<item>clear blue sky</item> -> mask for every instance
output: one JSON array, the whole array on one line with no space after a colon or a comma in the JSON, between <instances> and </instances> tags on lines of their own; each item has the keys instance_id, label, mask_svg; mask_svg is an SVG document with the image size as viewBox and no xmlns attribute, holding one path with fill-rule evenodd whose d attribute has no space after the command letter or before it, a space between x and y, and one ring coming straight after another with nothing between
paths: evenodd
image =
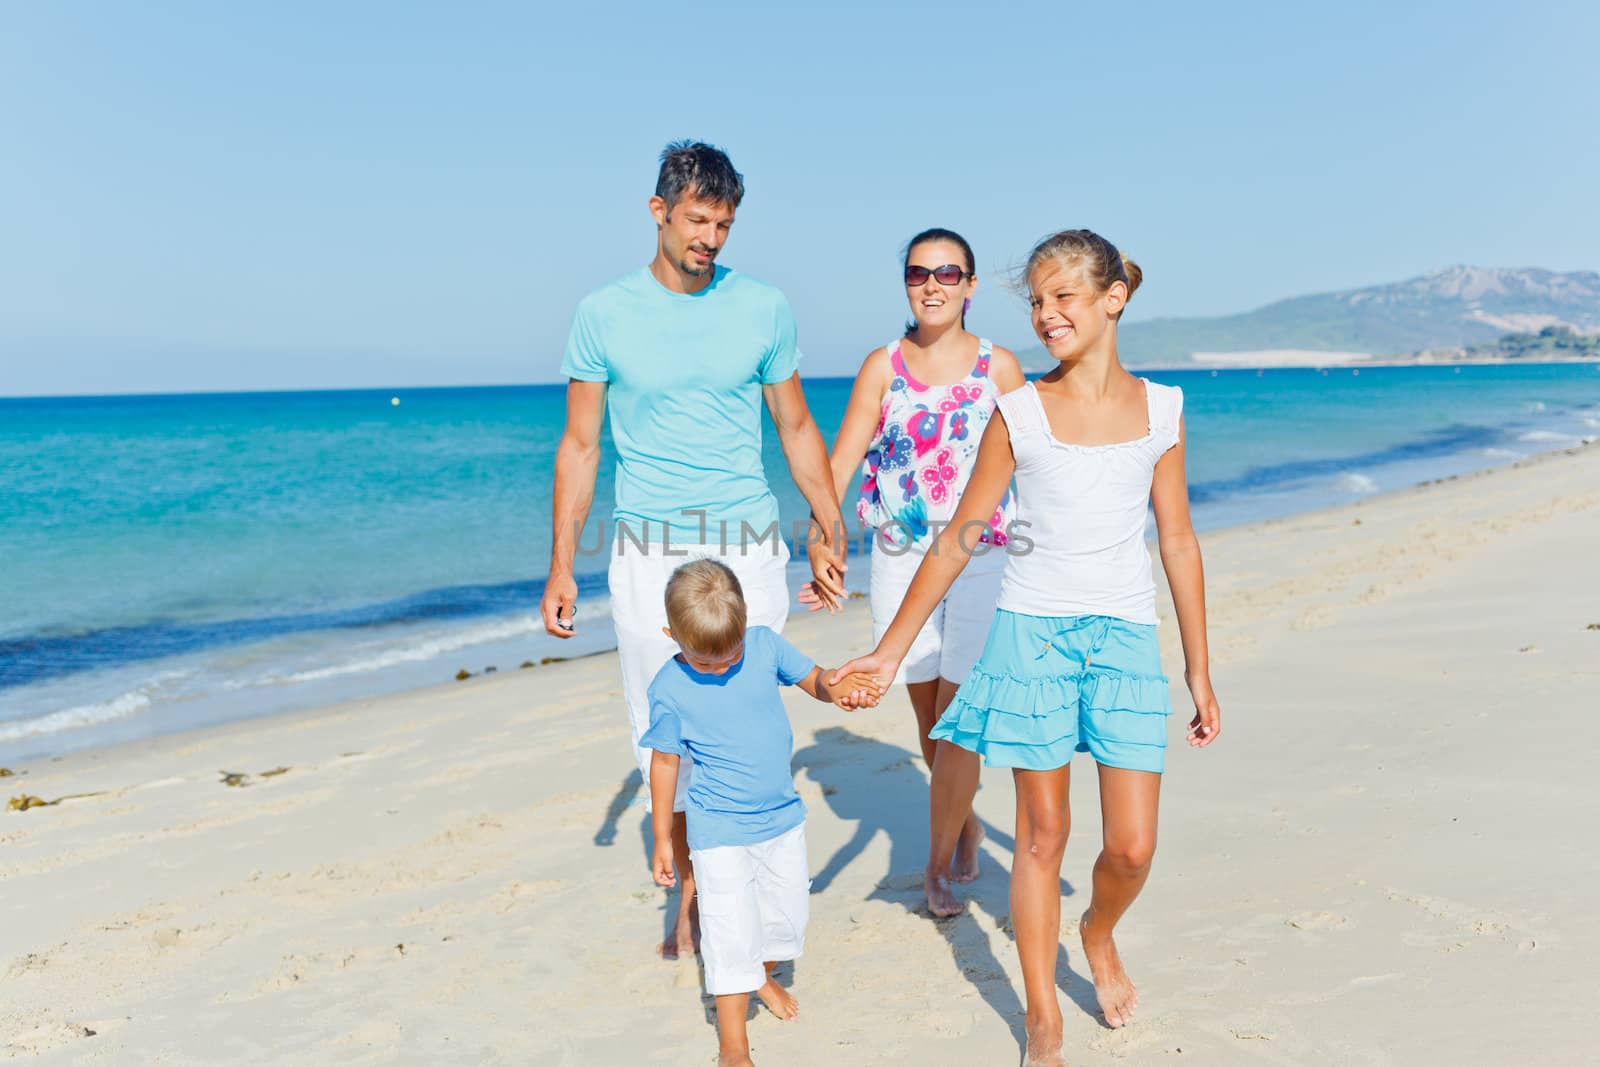
<instances>
[{"instance_id":1,"label":"clear blue sky","mask_svg":"<svg viewBox=\"0 0 1600 1067\"><path fill-rule=\"evenodd\" d=\"M1037 236L1064 226L1091 226L1118 242L1147 269L1129 318L1241 311L1286 296L1396 280L1450 264L1600 268L1593 44L1600 31L1595 5L1209 4L624 4L8 4L0 51L0 394L534 382L554 379L572 308L584 292L648 260L655 237L645 209L662 143L690 135L728 148L749 190L723 261L783 287L797 311L808 375L844 374L893 333L906 312L896 256L905 237L929 224L956 227L976 245L982 284L971 323L1003 343L1031 344L1022 304L998 283Z\"/></svg>"}]
</instances>

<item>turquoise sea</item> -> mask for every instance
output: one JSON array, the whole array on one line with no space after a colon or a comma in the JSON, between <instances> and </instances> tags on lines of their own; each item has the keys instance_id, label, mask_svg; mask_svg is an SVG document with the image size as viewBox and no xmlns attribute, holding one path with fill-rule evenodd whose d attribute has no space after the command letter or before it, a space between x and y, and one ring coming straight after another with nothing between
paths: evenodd
<instances>
[{"instance_id":1,"label":"turquoise sea","mask_svg":"<svg viewBox=\"0 0 1600 1067\"><path fill-rule=\"evenodd\" d=\"M459 668L511 670L525 660L593 651L608 645L603 555L581 559L580 637L562 644L544 635L536 612L548 560L551 465L564 414L562 385L528 387L0 400L0 764L239 718L448 681ZM1600 434L1600 367L1569 365L1151 372L1148 377L1185 388L1191 493L1199 526L1214 528L1341 502L1574 444ZM805 384L815 415L830 441L849 395L849 379L816 379ZM787 527L805 514L769 426L765 457ZM603 460L593 523L609 519L610 456ZM866 560L852 564L850 585L865 589Z\"/></svg>"}]
</instances>

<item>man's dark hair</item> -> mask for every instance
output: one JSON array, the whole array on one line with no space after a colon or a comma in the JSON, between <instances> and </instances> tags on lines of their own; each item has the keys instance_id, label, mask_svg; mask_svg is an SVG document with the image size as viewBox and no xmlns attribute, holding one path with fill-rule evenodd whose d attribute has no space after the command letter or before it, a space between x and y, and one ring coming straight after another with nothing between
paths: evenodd
<instances>
[{"instance_id":1,"label":"man's dark hair","mask_svg":"<svg viewBox=\"0 0 1600 1067\"><path fill-rule=\"evenodd\" d=\"M669 143L661 153L660 168L655 194L665 201L668 214L679 201L685 197L738 206L744 194L743 178L734 168L727 154L720 149L702 142L681 140Z\"/></svg>"}]
</instances>

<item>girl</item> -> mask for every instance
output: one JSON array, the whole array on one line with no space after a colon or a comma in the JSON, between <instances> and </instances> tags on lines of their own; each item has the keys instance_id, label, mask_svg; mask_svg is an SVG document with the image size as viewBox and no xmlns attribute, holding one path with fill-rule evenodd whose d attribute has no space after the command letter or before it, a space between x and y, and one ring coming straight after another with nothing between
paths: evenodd
<instances>
[{"instance_id":1,"label":"girl","mask_svg":"<svg viewBox=\"0 0 1600 1067\"><path fill-rule=\"evenodd\" d=\"M858 464L862 470L858 514L864 529L873 530L870 600L876 640L881 640L939 530L954 517L998 394L1020 388L1025 380L1014 354L966 331L963 318L977 284L972 250L964 237L939 227L913 236L902 263L912 318L903 337L869 353L860 370L829 460L839 500L843 500ZM927 736L975 662L999 592L1012 509L1005 486L973 522L973 556L920 617L891 684L907 684L923 754L938 787L930 795L930 851L923 884L929 908L937 917L959 914L965 906L950 890L949 881L966 882L977 877L981 826L970 810L979 775L979 755ZM815 590L806 588L800 599L819 608Z\"/></svg>"},{"instance_id":2,"label":"girl","mask_svg":"<svg viewBox=\"0 0 1600 1067\"><path fill-rule=\"evenodd\" d=\"M1017 823L1010 903L1027 999L1028 1065L1061 1065L1062 1021L1054 986L1060 907L1059 873L1069 825L1068 778L1073 751L1089 751L1098 765L1104 842L1093 871L1093 893L1078 927L1101 1009L1112 1028L1128 1023L1138 999L1112 941L1114 927L1142 888L1153 856L1169 700L1156 640L1155 584L1144 539L1147 501L1155 508L1161 558L1171 587L1196 714L1189 726L1188 744L1205 747L1218 737L1221 714L1209 680L1201 557L1188 512L1181 391L1129 375L1117 359L1117 322L1142 273L1105 239L1087 230L1055 233L1032 249L1025 268L1035 333L1060 365L1038 381L999 399L1000 418L991 420L955 520L929 550L897 614L871 655L839 668L891 676L914 645L915 635L959 574L967 558L956 544L964 523L986 516L1004 499L1013 475L1028 515L1031 552L1010 554L984 653L931 735L1014 771Z\"/></svg>"}]
</instances>

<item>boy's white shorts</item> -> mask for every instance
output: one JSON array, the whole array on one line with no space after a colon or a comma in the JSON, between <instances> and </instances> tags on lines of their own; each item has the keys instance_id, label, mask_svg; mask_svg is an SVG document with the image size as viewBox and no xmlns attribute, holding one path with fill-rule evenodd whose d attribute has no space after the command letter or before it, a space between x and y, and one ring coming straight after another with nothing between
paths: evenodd
<instances>
[{"instance_id":1,"label":"boy's white shorts","mask_svg":"<svg viewBox=\"0 0 1600 1067\"><path fill-rule=\"evenodd\" d=\"M691 851L700 914L701 948L706 992L712 996L748 993L761 987L766 981L764 962L796 959L802 954L809 913L810 879L803 823L773 839L749 845L721 847Z\"/></svg>"},{"instance_id":2,"label":"boy's white shorts","mask_svg":"<svg viewBox=\"0 0 1600 1067\"><path fill-rule=\"evenodd\" d=\"M1007 551L995 545L982 555L974 555L914 639L892 684L920 683L944 678L960 686L981 655L994 617ZM917 542L898 554L878 536L874 540L870 564L870 601L875 643L880 642L893 620L926 553L930 541Z\"/></svg>"},{"instance_id":3,"label":"boy's white shorts","mask_svg":"<svg viewBox=\"0 0 1600 1067\"><path fill-rule=\"evenodd\" d=\"M664 601L666 583L675 569L696 558L715 558L728 565L738 578L747 605L747 626L762 625L781 633L788 615L789 601L786 567L790 557L786 544L770 540L742 548L734 542L724 552L719 544L672 547L673 555L665 556L662 545L649 545L643 550L626 540L610 561L608 577L624 697L630 720L634 753L643 778L646 809L651 807L650 772L652 752L637 743L649 727L648 689L659 669L679 651L677 644L661 632L667 624ZM684 754L680 763L673 811L684 811L692 761Z\"/></svg>"}]
</instances>

